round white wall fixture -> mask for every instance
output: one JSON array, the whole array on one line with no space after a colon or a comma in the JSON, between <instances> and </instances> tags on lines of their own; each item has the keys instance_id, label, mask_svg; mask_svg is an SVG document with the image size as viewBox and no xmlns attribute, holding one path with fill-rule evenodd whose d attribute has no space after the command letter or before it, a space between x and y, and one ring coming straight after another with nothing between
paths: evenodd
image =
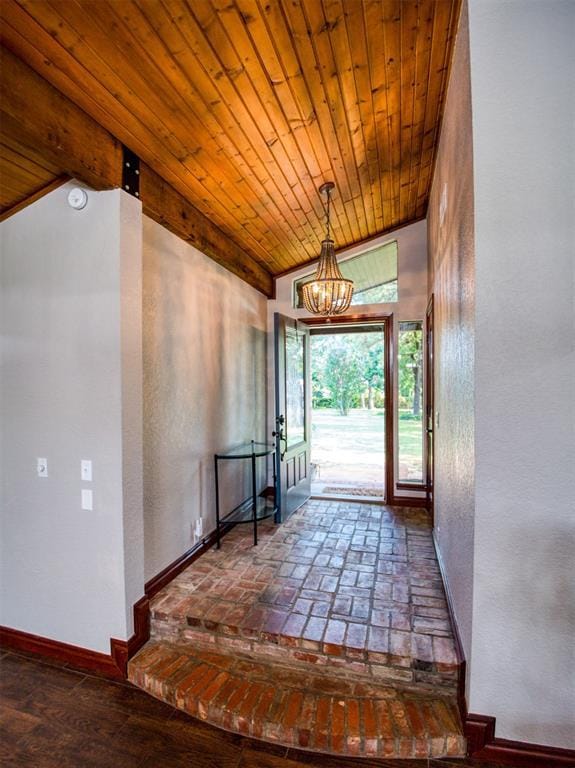
<instances>
[{"instance_id":1,"label":"round white wall fixture","mask_svg":"<svg viewBox=\"0 0 575 768\"><path fill-rule=\"evenodd\" d=\"M84 208L87 204L88 200L88 196L85 190L77 187L72 189L71 189L68 195L68 202L71 207L76 210L80 210Z\"/></svg>"}]
</instances>

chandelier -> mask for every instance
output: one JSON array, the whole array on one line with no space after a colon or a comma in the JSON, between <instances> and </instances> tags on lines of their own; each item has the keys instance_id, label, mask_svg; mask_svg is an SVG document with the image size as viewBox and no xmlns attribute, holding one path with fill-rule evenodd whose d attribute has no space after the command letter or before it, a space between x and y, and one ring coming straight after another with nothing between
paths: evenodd
<instances>
[{"instance_id":1,"label":"chandelier","mask_svg":"<svg viewBox=\"0 0 575 768\"><path fill-rule=\"evenodd\" d=\"M353 294L353 281L344 278L338 266L335 254L334 243L330 236L330 203L331 193L335 186L333 182L326 182L319 188L319 192L327 197L326 214L326 238L322 241L318 267L313 280L303 285L302 290L304 306L310 313L329 316L341 314L349 308Z\"/></svg>"}]
</instances>

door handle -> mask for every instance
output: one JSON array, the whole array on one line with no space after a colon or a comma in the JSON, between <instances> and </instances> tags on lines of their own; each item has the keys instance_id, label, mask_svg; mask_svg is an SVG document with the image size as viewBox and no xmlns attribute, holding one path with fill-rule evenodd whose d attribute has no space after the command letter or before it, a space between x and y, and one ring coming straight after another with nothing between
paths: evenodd
<instances>
[{"instance_id":1,"label":"door handle","mask_svg":"<svg viewBox=\"0 0 575 768\"><path fill-rule=\"evenodd\" d=\"M276 431L272 432L272 436L278 438L279 447L280 451L280 460L284 461L283 460L285 455L287 451L287 440L284 434L283 427L284 422L285 424L285 417L282 415L276 418L276 427L280 426ZM281 441L285 442L285 448L282 452L281 447Z\"/></svg>"}]
</instances>

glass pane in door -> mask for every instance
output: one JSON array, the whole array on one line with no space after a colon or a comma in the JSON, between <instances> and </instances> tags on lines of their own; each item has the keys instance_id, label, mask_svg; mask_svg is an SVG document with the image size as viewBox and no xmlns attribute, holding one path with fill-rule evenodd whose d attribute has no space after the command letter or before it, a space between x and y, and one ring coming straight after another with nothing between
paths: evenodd
<instances>
[{"instance_id":1,"label":"glass pane in door","mask_svg":"<svg viewBox=\"0 0 575 768\"><path fill-rule=\"evenodd\" d=\"M413 322L400 322L399 327L398 362L398 437L399 441L398 454L398 482L423 483L423 409L422 405L423 383L423 321Z\"/></svg>"},{"instance_id":2,"label":"glass pane in door","mask_svg":"<svg viewBox=\"0 0 575 768\"><path fill-rule=\"evenodd\" d=\"M285 348L286 362L285 366L286 388L286 436L288 449L305 440L305 371L304 367L305 351L305 335L297 333L296 329L286 327L286 339Z\"/></svg>"}]
</instances>

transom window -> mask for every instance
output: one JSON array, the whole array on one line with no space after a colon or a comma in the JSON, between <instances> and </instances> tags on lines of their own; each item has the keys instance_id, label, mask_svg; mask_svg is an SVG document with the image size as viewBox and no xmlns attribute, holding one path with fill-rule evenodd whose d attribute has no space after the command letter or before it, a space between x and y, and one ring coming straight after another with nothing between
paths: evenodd
<instances>
[{"instance_id":1,"label":"transom window","mask_svg":"<svg viewBox=\"0 0 575 768\"><path fill-rule=\"evenodd\" d=\"M354 280L354 292L351 305L357 305L398 302L398 287L397 283L398 271L397 265L398 259L398 250L397 241L393 241L376 247L338 263L344 278ZM315 274L315 270L294 281L294 293L293 302L295 308L303 308L302 287L313 280Z\"/></svg>"}]
</instances>

